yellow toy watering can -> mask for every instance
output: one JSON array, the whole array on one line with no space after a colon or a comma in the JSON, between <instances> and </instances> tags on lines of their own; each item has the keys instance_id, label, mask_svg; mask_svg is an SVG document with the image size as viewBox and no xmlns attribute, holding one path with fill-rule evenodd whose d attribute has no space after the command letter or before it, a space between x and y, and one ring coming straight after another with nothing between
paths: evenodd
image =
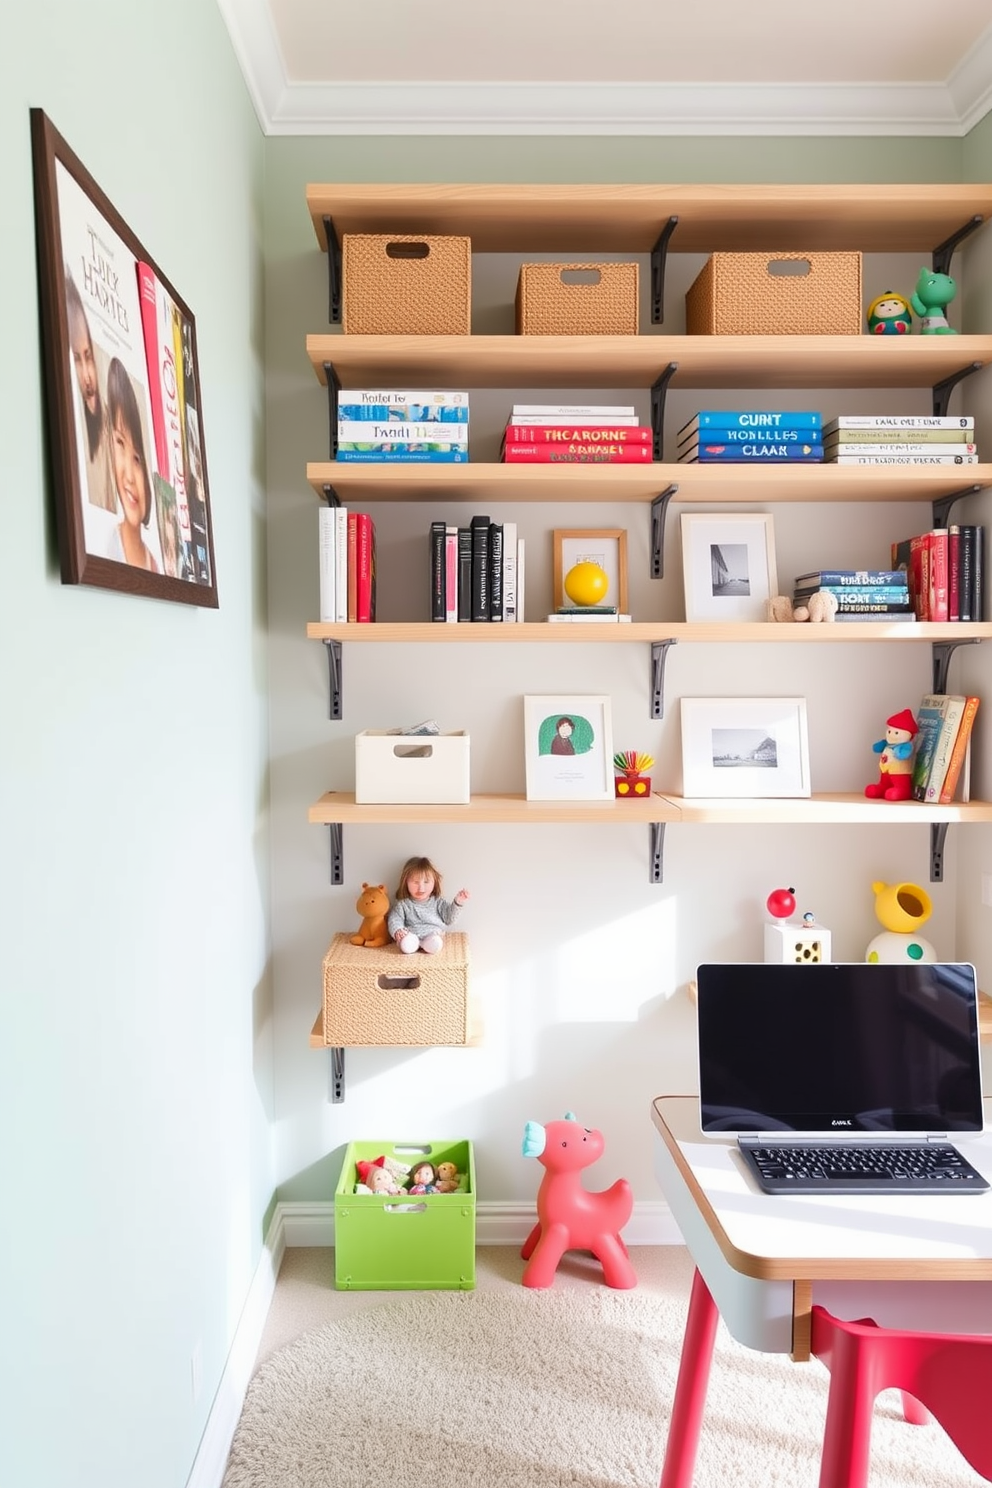
<instances>
[{"instance_id":1,"label":"yellow toy watering can","mask_svg":"<svg viewBox=\"0 0 992 1488\"><path fill-rule=\"evenodd\" d=\"M875 897L875 909L876 917L886 930L909 935L916 931L931 915L933 906L930 897L922 887L909 883L887 885L882 882L873 882L872 887Z\"/></svg>"}]
</instances>

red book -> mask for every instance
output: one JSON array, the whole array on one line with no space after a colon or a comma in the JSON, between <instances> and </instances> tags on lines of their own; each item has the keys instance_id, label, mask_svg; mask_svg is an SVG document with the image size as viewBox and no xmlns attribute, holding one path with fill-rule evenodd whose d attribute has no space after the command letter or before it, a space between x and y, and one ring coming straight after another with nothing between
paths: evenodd
<instances>
[{"instance_id":1,"label":"red book","mask_svg":"<svg viewBox=\"0 0 992 1488\"><path fill-rule=\"evenodd\" d=\"M946 622L949 618L949 592L948 529L934 529L928 534L929 564L929 619L936 622Z\"/></svg>"},{"instance_id":2,"label":"red book","mask_svg":"<svg viewBox=\"0 0 992 1488\"><path fill-rule=\"evenodd\" d=\"M973 723L979 704L979 698L975 696L968 696L966 702L939 797L939 804L949 804L953 801L969 747Z\"/></svg>"},{"instance_id":3,"label":"red book","mask_svg":"<svg viewBox=\"0 0 992 1488\"><path fill-rule=\"evenodd\" d=\"M638 444L602 443L590 444L576 443L565 445L506 444L503 451L504 463L650 463L652 459L652 444Z\"/></svg>"},{"instance_id":4,"label":"red book","mask_svg":"<svg viewBox=\"0 0 992 1488\"><path fill-rule=\"evenodd\" d=\"M357 513L349 510L347 520L348 572L347 587L348 600L347 619L350 624L357 620Z\"/></svg>"},{"instance_id":5,"label":"red book","mask_svg":"<svg viewBox=\"0 0 992 1488\"><path fill-rule=\"evenodd\" d=\"M911 600L917 620L924 621L929 620L929 555L928 534L920 534L914 536L910 541L909 586Z\"/></svg>"},{"instance_id":6,"label":"red book","mask_svg":"<svg viewBox=\"0 0 992 1488\"><path fill-rule=\"evenodd\" d=\"M960 618L960 589L959 585L960 569L960 529L956 524L948 528L948 620L957 622Z\"/></svg>"},{"instance_id":7,"label":"red book","mask_svg":"<svg viewBox=\"0 0 992 1488\"><path fill-rule=\"evenodd\" d=\"M375 620L375 532L373 520L368 513L356 513L356 622L369 623Z\"/></svg>"},{"instance_id":8,"label":"red book","mask_svg":"<svg viewBox=\"0 0 992 1488\"><path fill-rule=\"evenodd\" d=\"M507 425L505 432L505 444L539 445L545 443L555 445L575 443L588 444L638 444L651 445L654 431L648 426L618 426L603 422L572 426L562 425Z\"/></svg>"}]
</instances>

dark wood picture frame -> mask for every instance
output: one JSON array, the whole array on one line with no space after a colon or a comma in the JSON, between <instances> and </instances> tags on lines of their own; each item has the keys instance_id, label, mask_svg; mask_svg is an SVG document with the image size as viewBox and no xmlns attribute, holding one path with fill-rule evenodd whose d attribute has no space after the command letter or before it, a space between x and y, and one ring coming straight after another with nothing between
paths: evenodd
<instances>
[{"instance_id":1,"label":"dark wood picture frame","mask_svg":"<svg viewBox=\"0 0 992 1488\"><path fill-rule=\"evenodd\" d=\"M174 602L216 608L218 604L211 514L202 421L202 396L193 313L41 109L30 110L46 420L62 583L91 585Z\"/></svg>"}]
</instances>

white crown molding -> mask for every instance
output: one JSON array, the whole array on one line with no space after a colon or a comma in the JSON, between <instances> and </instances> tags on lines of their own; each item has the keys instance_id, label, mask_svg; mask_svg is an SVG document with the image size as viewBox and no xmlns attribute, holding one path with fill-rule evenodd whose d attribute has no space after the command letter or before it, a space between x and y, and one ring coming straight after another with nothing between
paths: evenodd
<instances>
[{"instance_id":1,"label":"white crown molding","mask_svg":"<svg viewBox=\"0 0 992 1488\"><path fill-rule=\"evenodd\" d=\"M432 82L304 85L288 82L267 0L217 0L261 127L266 135L415 135L632 136L880 136L963 137L992 107L992 30L990 26L944 83L854 85L840 84L637 84Z\"/></svg>"}]
</instances>

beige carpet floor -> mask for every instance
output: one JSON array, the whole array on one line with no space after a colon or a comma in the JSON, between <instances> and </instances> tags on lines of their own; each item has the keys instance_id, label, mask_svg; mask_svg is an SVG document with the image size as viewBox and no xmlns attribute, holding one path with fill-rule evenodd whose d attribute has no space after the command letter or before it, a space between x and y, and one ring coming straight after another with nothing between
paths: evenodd
<instances>
[{"instance_id":1,"label":"beige carpet floor","mask_svg":"<svg viewBox=\"0 0 992 1488\"><path fill-rule=\"evenodd\" d=\"M538 1293L519 1286L522 1263L514 1247L480 1247L476 1292L336 1293L331 1250L288 1250L224 1481L224 1488L525 1488L658 1488L692 1269L687 1254L678 1246L632 1250L640 1285L627 1293L603 1287L592 1258L567 1256L552 1288ZM720 1326L694 1488L816 1488L828 1375L817 1362L801 1366L737 1346ZM973 1488L981 1483L936 1424L913 1428L902 1421L895 1393L882 1395L875 1412L870 1488Z\"/></svg>"}]
</instances>

